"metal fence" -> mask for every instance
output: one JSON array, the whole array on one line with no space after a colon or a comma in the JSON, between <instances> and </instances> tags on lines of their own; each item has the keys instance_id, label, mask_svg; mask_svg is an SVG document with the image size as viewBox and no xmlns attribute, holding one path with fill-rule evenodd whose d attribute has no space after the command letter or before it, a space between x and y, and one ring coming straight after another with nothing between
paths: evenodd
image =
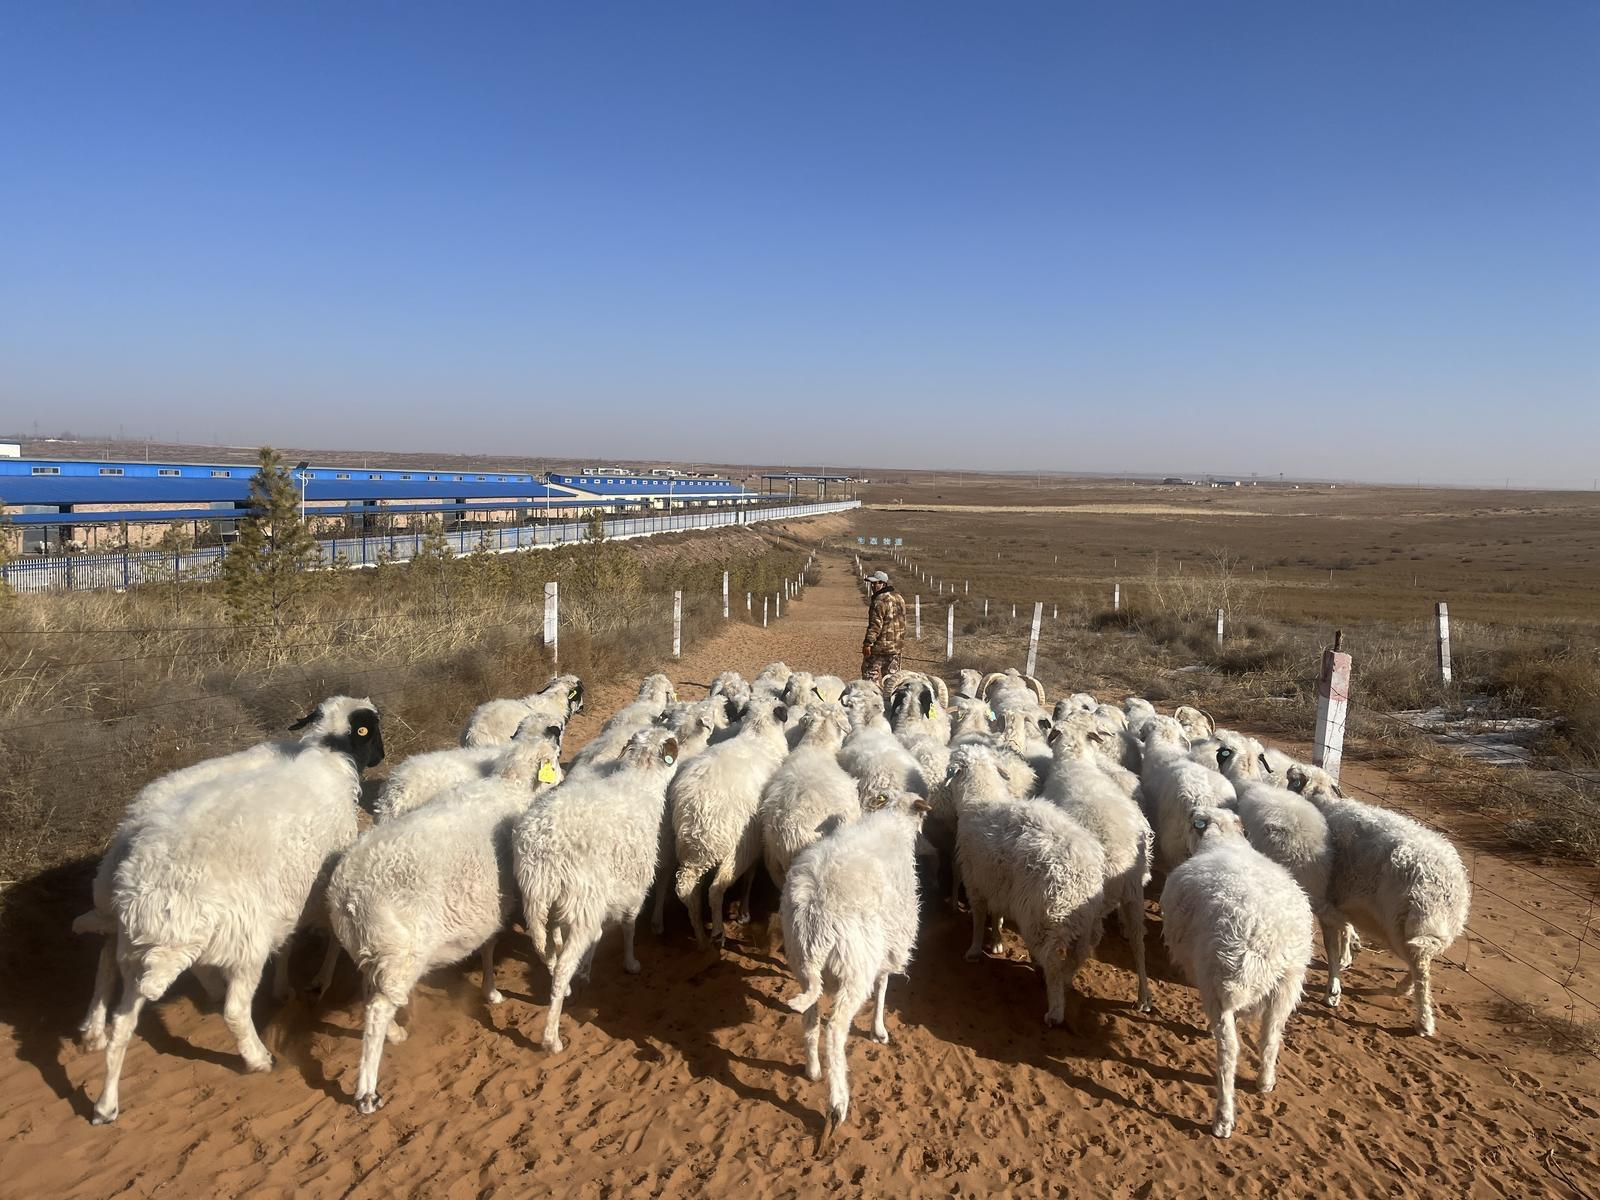
<instances>
[{"instance_id":1,"label":"metal fence","mask_svg":"<svg viewBox=\"0 0 1600 1200\"><path fill-rule=\"evenodd\" d=\"M0 565L0 578L19 593L120 588L149 583L198 582L216 579L226 547L216 546L176 552L149 550L22 558ZM692 530L711 529L847 511L860 506L857 500L735 509L700 509L656 516L610 518L603 521L607 540ZM461 556L483 548L491 552L508 552L585 541L589 536L589 521L580 520L505 527L453 530L443 535L452 552ZM345 562L352 567L372 566L382 561L405 562L418 553L427 534L421 530L320 540L325 563Z\"/></svg>"}]
</instances>

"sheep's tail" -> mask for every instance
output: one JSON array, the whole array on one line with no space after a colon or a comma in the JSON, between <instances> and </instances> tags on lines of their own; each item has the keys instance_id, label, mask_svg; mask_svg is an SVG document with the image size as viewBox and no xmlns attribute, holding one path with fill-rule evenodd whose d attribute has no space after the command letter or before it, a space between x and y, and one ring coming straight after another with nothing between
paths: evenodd
<instances>
[{"instance_id":1,"label":"sheep's tail","mask_svg":"<svg viewBox=\"0 0 1600 1200\"><path fill-rule=\"evenodd\" d=\"M94 909L81 915L74 920L71 927L73 932L80 935L97 934L113 934L116 928L114 917Z\"/></svg>"},{"instance_id":2,"label":"sheep's tail","mask_svg":"<svg viewBox=\"0 0 1600 1200\"><path fill-rule=\"evenodd\" d=\"M785 1002L793 1011L804 1012L817 1003L824 991L824 965L833 946L816 917L820 916L814 878L806 873L790 872L786 878L780 910L786 956L799 980L804 986L803 992Z\"/></svg>"},{"instance_id":3,"label":"sheep's tail","mask_svg":"<svg viewBox=\"0 0 1600 1200\"><path fill-rule=\"evenodd\" d=\"M158 1000L179 976L192 965L198 956L198 948L191 946L156 945L139 952L139 967L135 982L138 992L147 1000Z\"/></svg>"}]
</instances>

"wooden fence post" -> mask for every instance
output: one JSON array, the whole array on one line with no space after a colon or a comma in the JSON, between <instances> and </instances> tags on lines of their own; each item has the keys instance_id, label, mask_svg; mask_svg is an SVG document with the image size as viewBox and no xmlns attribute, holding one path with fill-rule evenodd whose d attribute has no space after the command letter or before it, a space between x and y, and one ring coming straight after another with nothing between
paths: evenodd
<instances>
[{"instance_id":1,"label":"wooden fence post","mask_svg":"<svg viewBox=\"0 0 1600 1200\"><path fill-rule=\"evenodd\" d=\"M1025 674L1031 676L1035 674L1038 645L1040 634L1043 606L1042 602L1035 602Z\"/></svg>"},{"instance_id":2,"label":"wooden fence post","mask_svg":"<svg viewBox=\"0 0 1600 1200\"><path fill-rule=\"evenodd\" d=\"M1452 681L1452 672L1448 607L1446 602L1436 602L1436 624L1437 656L1441 681L1448 686Z\"/></svg>"},{"instance_id":3,"label":"wooden fence post","mask_svg":"<svg viewBox=\"0 0 1600 1200\"><path fill-rule=\"evenodd\" d=\"M1337 781L1342 755L1342 745L1348 708L1351 665L1351 655L1339 651L1340 635L1335 633L1335 647L1324 652L1318 686L1317 716L1314 743L1313 764L1324 769Z\"/></svg>"}]
</instances>

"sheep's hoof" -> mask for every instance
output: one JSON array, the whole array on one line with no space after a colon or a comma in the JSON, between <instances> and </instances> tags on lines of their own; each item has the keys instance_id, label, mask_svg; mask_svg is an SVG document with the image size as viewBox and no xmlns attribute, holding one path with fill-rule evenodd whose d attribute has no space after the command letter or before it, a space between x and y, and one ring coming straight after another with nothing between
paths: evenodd
<instances>
[{"instance_id":1,"label":"sheep's hoof","mask_svg":"<svg viewBox=\"0 0 1600 1200\"><path fill-rule=\"evenodd\" d=\"M103 1051L107 1044L107 1036L103 1028L95 1031L85 1030L81 1031L79 1042L80 1047L86 1051Z\"/></svg>"},{"instance_id":2,"label":"sheep's hoof","mask_svg":"<svg viewBox=\"0 0 1600 1200\"><path fill-rule=\"evenodd\" d=\"M408 1032L404 1027L392 1021L388 1026L385 1035L386 1041L392 1044L404 1043L408 1037Z\"/></svg>"},{"instance_id":3,"label":"sheep's hoof","mask_svg":"<svg viewBox=\"0 0 1600 1200\"><path fill-rule=\"evenodd\" d=\"M109 1124L115 1122L119 1115L119 1109L115 1107L105 1109L98 1106L94 1109L91 1119L91 1123L96 1126Z\"/></svg>"},{"instance_id":4,"label":"sheep's hoof","mask_svg":"<svg viewBox=\"0 0 1600 1200\"><path fill-rule=\"evenodd\" d=\"M1002 942L996 941L987 947L987 952L990 956L1003 958L1007 957L1005 948Z\"/></svg>"},{"instance_id":5,"label":"sheep's hoof","mask_svg":"<svg viewBox=\"0 0 1600 1200\"><path fill-rule=\"evenodd\" d=\"M625 961L624 966L625 972L631 975L636 975L640 973L642 968L640 962L637 959Z\"/></svg>"},{"instance_id":6,"label":"sheep's hoof","mask_svg":"<svg viewBox=\"0 0 1600 1200\"><path fill-rule=\"evenodd\" d=\"M830 1153L834 1145L839 1124L842 1123L843 1117L830 1111L825 1120L817 1145L816 1156L821 1157Z\"/></svg>"},{"instance_id":7,"label":"sheep's hoof","mask_svg":"<svg viewBox=\"0 0 1600 1200\"><path fill-rule=\"evenodd\" d=\"M1230 1137L1234 1127L1234 1122L1233 1118L1216 1117L1211 1128L1214 1136L1220 1139L1226 1139Z\"/></svg>"},{"instance_id":8,"label":"sheep's hoof","mask_svg":"<svg viewBox=\"0 0 1600 1200\"><path fill-rule=\"evenodd\" d=\"M1136 1006L1136 1011L1143 1013L1149 1013L1153 1012L1153 1004L1150 998L1147 996L1140 999Z\"/></svg>"},{"instance_id":9,"label":"sheep's hoof","mask_svg":"<svg viewBox=\"0 0 1600 1200\"><path fill-rule=\"evenodd\" d=\"M488 1005L499 1005L504 1003L505 997L498 989L490 989L485 995L485 1000Z\"/></svg>"},{"instance_id":10,"label":"sheep's hoof","mask_svg":"<svg viewBox=\"0 0 1600 1200\"><path fill-rule=\"evenodd\" d=\"M820 1062L815 1063L808 1063L806 1069L806 1075L808 1079L813 1082L819 1082L822 1078L822 1068Z\"/></svg>"},{"instance_id":11,"label":"sheep's hoof","mask_svg":"<svg viewBox=\"0 0 1600 1200\"><path fill-rule=\"evenodd\" d=\"M384 1105L384 1100L380 1094L374 1092L356 1096L355 1105L360 1114L368 1115L374 1113Z\"/></svg>"},{"instance_id":12,"label":"sheep's hoof","mask_svg":"<svg viewBox=\"0 0 1600 1200\"><path fill-rule=\"evenodd\" d=\"M966 962L973 963L980 961L983 957L983 951L975 949L969 949L964 956Z\"/></svg>"},{"instance_id":13,"label":"sheep's hoof","mask_svg":"<svg viewBox=\"0 0 1600 1200\"><path fill-rule=\"evenodd\" d=\"M1333 1008L1339 1007L1341 1000L1341 990L1336 986L1330 988L1326 993L1324 997L1324 1003L1326 1007Z\"/></svg>"},{"instance_id":14,"label":"sheep's hoof","mask_svg":"<svg viewBox=\"0 0 1600 1200\"><path fill-rule=\"evenodd\" d=\"M542 1044L543 1049L552 1055L561 1053L564 1049L564 1045L559 1036L552 1035L543 1039Z\"/></svg>"},{"instance_id":15,"label":"sheep's hoof","mask_svg":"<svg viewBox=\"0 0 1600 1200\"><path fill-rule=\"evenodd\" d=\"M890 1041L890 1037L886 1028L881 1028L873 1030L873 1036L874 1040L882 1044L888 1044Z\"/></svg>"},{"instance_id":16,"label":"sheep's hoof","mask_svg":"<svg viewBox=\"0 0 1600 1200\"><path fill-rule=\"evenodd\" d=\"M1064 1025L1065 1021L1063 1016L1047 1013L1044 1018L1044 1024L1047 1029L1051 1029L1060 1027Z\"/></svg>"},{"instance_id":17,"label":"sheep's hoof","mask_svg":"<svg viewBox=\"0 0 1600 1200\"><path fill-rule=\"evenodd\" d=\"M1431 1020L1416 1022L1415 1029L1419 1036L1426 1037L1433 1037L1435 1033L1435 1023Z\"/></svg>"},{"instance_id":18,"label":"sheep's hoof","mask_svg":"<svg viewBox=\"0 0 1600 1200\"><path fill-rule=\"evenodd\" d=\"M258 1072L262 1073L269 1072L273 1066L273 1059L270 1053L264 1053L261 1057L257 1058L246 1057L245 1062L246 1069L251 1072Z\"/></svg>"},{"instance_id":19,"label":"sheep's hoof","mask_svg":"<svg viewBox=\"0 0 1600 1200\"><path fill-rule=\"evenodd\" d=\"M664 919L653 919L651 923L651 928L654 935L659 936L663 934L665 929L665 923Z\"/></svg>"}]
</instances>

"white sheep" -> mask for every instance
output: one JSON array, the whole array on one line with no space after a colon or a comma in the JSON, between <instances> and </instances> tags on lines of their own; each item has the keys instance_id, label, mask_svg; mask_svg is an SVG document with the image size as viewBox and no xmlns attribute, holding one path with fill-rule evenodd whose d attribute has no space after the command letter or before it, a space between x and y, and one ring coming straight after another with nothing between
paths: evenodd
<instances>
[{"instance_id":1,"label":"white sheep","mask_svg":"<svg viewBox=\"0 0 1600 1200\"><path fill-rule=\"evenodd\" d=\"M710 686L708 694L711 698L724 697L733 703L728 713L730 722L738 720L750 700L752 693L752 686L737 671L723 671L715 678Z\"/></svg>"},{"instance_id":2,"label":"white sheep","mask_svg":"<svg viewBox=\"0 0 1600 1200\"><path fill-rule=\"evenodd\" d=\"M971 668L965 668L957 672L957 685L955 696L968 699L980 699L980 692L983 676L981 672Z\"/></svg>"},{"instance_id":3,"label":"white sheep","mask_svg":"<svg viewBox=\"0 0 1600 1200\"><path fill-rule=\"evenodd\" d=\"M1044 689L1037 679L1022 674L1014 669L1003 672L992 673L984 678L980 686L979 695L987 700L996 713L1002 715L1009 709L1018 707L1035 710L1048 719L1049 713L1043 708L1047 703Z\"/></svg>"},{"instance_id":4,"label":"white sheep","mask_svg":"<svg viewBox=\"0 0 1600 1200\"><path fill-rule=\"evenodd\" d=\"M475 709L461 735L460 746L465 747L502 746L510 741L522 723L530 718L544 718L544 725L564 727L572 716L582 711L585 692L581 681L576 675L561 675L554 678L540 691L518 699L500 699L489 701Z\"/></svg>"},{"instance_id":5,"label":"white sheep","mask_svg":"<svg viewBox=\"0 0 1600 1200\"><path fill-rule=\"evenodd\" d=\"M708 890L712 936L719 945L723 938L723 900L728 887L758 863L761 852L761 831L757 817L762 790L789 750L784 731L789 712L782 703L753 699L736 737L713 745L689 762L671 781L670 801L677 867L675 890L689 913L698 943L708 945L700 912L699 883L710 874Z\"/></svg>"},{"instance_id":6,"label":"white sheep","mask_svg":"<svg viewBox=\"0 0 1600 1200\"><path fill-rule=\"evenodd\" d=\"M655 724L678 698L668 676L657 673L646 677L640 685L636 699L618 710L605 722L600 731L573 759L573 770L618 758L634 734Z\"/></svg>"},{"instance_id":7,"label":"white sheep","mask_svg":"<svg viewBox=\"0 0 1600 1200\"><path fill-rule=\"evenodd\" d=\"M282 742L238 772L204 777L145 811L127 832L124 852L113 873L110 902L116 925L116 955L123 987L106 1042L106 1085L92 1115L96 1124L114 1121L119 1113L119 1080L128 1042L144 1002L158 999L185 969L225 982L224 1017L249 1070L269 1070L272 1059L252 1023L251 1000L269 957L284 945L332 868L335 856L356 837L361 771L383 760L378 714L368 699L329 697L291 729L304 730L299 742Z\"/></svg>"},{"instance_id":8,"label":"white sheep","mask_svg":"<svg viewBox=\"0 0 1600 1200\"><path fill-rule=\"evenodd\" d=\"M1234 1086L1239 1044L1236 1019L1260 1013L1260 1092L1271 1092L1285 1023L1298 1002L1311 953L1313 916L1306 896L1287 871L1250 847L1236 813L1203 807L1190 814L1190 856L1168 876L1162 892L1163 934L1171 960L1194 981L1217 1045L1217 1096L1212 1131L1219 1138L1229 1137L1235 1125Z\"/></svg>"},{"instance_id":9,"label":"white sheep","mask_svg":"<svg viewBox=\"0 0 1600 1200\"><path fill-rule=\"evenodd\" d=\"M847 1120L849 1101L846 1042L855 1015L876 991L873 1037L880 1042L889 1042L884 1010L888 977L906 972L917 935L919 911L914 851L925 800L908 792L873 797L864 816L817 841L794 860L783 889L780 910L786 955L804 991L787 1001L789 1007L804 1014L808 1079L821 1079L820 999L831 983L833 995L827 1026L828 1110L818 1150L827 1150L838 1126Z\"/></svg>"},{"instance_id":10,"label":"white sheep","mask_svg":"<svg viewBox=\"0 0 1600 1200\"><path fill-rule=\"evenodd\" d=\"M1330 906L1358 930L1385 945L1407 965L1407 978L1392 989L1394 996L1413 996L1416 1030L1425 1037L1436 1032L1431 989L1431 963L1464 932L1470 909L1470 881L1457 851L1445 837L1400 814L1343 797L1332 778L1320 768L1297 766L1289 770L1289 786L1316 806L1326 821L1334 855L1327 896ZM1339 974L1348 959L1344 945L1328 949L1331 996L1339 995Z\"/></svg>"},{"instance_id":11,"label":"white sheep","mask_svg":"<svg viewBox=\"0 0 1600 1200\"><path fill-rule=\"evenodd\" d=\"M838 753L839 764L857 781L858 795L864 801L882 792L911 791L926 798L930 790L929 783L916 759L895 736L884 716L883 697L876 689L854 691L848 689L843 705L853 725Z\"/></svg>"},{"instance_id":12,"label":"white sheep","mask_svg":"<svg viewBox=\"0 0 1600 1200\"><path fill-rule=\"evenodd\" d=\"M836 756L848 729L848 717L838 704L813 704L803 716L801 740L772 775L761 794L759 814L764 861L768 875L781 890L793 858L828 831L861 815L861 805L855 781L838 764Z\"/></svg>"},{"instance_id":13,"label":"white sheep","mask_svg":"<svg viewBox=\"0 0 1600 1200\"><path fill-rule=\"evenodd\" d=\"M1216 726L1210 716L1197 708L1185 705L1174 710L1174 718L1191 741L1200 741L1210 736Z\"/></svg>"},{"instance_id":14,"label":"white sheep","mask_svg":"<svg viewBox=\"0 0 1600 1200\"><path fill-rule=\"evenodd\" d=\"M1084 714L1057 724L1050 739L1055 758L1043 788L1043 796L1096 837L1104 853L1103 911L1116 911L1130 947L1138 984L1137 1010L1149 1011L1151 1005L1144 946L1144 890L1150 879L1155 837L1138 804L1106 774L1104 761L1094 747L1109 735L1096 727L1091 716Z\"/></svg>"},{"instance_id":15,"label":"white sheep","mask_svg":"<svg viewBox=\"0 0 1600 1200\"><path fill-rule=\"evenodd\" d=\"M955 854L971 906L974 934L966 956L970 962L981 958L989 913L1013 921L1045 979L1047 998L1046 1026L1061 1025L1071 981L1098 941L1104 897L1105 855L1097 839L1058 807L1043 800L1012 798L990 750L972 744L952 752L949 783L959 814Z\"/></svg>"},{"instance_id":16,"label":"white sheep","mask_svg":"<svg viewBox=\"0 0 1600 1200\"><path fill-rule=\"evenodd\" d=\"M621 924L624 970L635 975L641 969L634 953L634 929L656 871L667 785L675 769L679 744L669 731L648 728L633 735L613 769L568 779L543 795L517 819L512 836L513 870L521 893L526 924L537 953L553 978L542 1043L551 1054L563 1050L559 1029L562 1006L574 979L587 980L595 949L607 925Z\"/></svg>"},{"instance_id":17,"label":"white sheep","mask_svg":"<svg viewBox=\"0 0 1600 1200\"><path fill-rule=\"evenodd\" d=\"M516 908L515 889L506 886L500 863L510 861L510 827L543 787L561 782L557 757L543 737L519 737L502 750L491 775L451 788L422 807L370 828L341 858L328 884L328 911L334 934L361 970L367 997L355 1105L363 1114L376 1111L384 1102L376 1087L385 1040L404 1040L404 1030L392 1023L397 1010L406 1006L415 983L426 973L480 951L483 999L492 1006L504 1000L494 983L494 941Z\"/></svg>"},{"instance_id":18,"label":"white sheep","mask_svg":"<svg viewBox=\"0 0 1600 1200\"><path fill-rule=\"evenodd\" d=\"M1156 717L1146 722L1143 730L1144 752L1140 778L1144 807L1156 837L1156 862L1159 869L1170 873L1188 854L1190 816L1198 808L1231 807L1237 794L1230 780L1190 758L1188 737L1174 718Z\"/></svg>"},{"instance_id":19,"label":"white sheep","mask_svg":"<svg viewBox=\"0 0 1600 1200\"><path fill-rule=\"evenodd\" d=\"M491 777L509 746L496 744L452 748L412 755L391 769L373 806L374 819L380 823L400 816L463 784ZM537 739L548 758L559 759L563 726L551 724L539 731L538 724L549 719L546 714L536 713L525 719L513 738L513 742Z\"/></svg>"},{"instance_id":20,"label":"white sheep","mask_svg":"<svg viewBox=\"0 0 1600 1200\"><path fill-rule=\"evenodd\" d=\"M789 679L794 672L786 663L780 661L769 664L762 669L751 683L752 695L774 700L781 699Z\"/></svg>"}]
</instances>

